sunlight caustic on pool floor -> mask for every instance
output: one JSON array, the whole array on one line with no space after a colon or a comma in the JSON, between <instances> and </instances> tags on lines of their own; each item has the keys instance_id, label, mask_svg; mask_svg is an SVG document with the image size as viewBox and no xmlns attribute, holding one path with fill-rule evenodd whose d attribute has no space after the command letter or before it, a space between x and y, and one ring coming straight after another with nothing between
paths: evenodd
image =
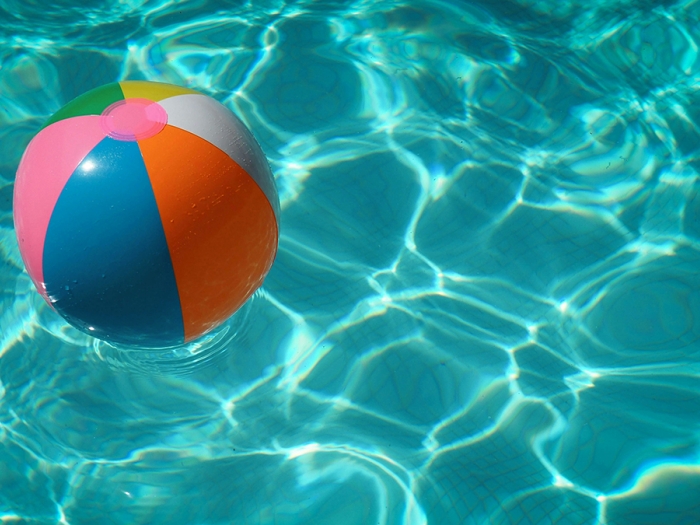
<instances>
[{"instance_id":1,"label":"sunlight caustic on pool floor","mask_svg":"<svg viewBox=\"0 0 700 525\"><path fill-rule=\"evenodd\" d=\"M30 3L0 1L0 406L0 520L41 524L134 523L367 524L581 524L698 523L698 417L700 410L700 201L698 193L700 38L698 2L506 2L318 2L246 4L236 2L94 1L80 11L61 3L40 11ZM271 162L282 200L280 253L260 293L209 341L179 349L135 354L97 342L67 326L34 292L19 257L12 224L12 183L22 150L47 117L70 99L105 82L140 78L179 84L209 93L235 111L255 134Z\"/></svg>"}]
</instances>

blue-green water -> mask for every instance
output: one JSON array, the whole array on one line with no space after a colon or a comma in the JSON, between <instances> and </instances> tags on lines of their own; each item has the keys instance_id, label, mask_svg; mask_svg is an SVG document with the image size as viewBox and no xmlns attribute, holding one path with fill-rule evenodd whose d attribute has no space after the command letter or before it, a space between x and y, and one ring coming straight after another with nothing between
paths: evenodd
<instances>
[{"instance_id":1,"label":"blue-green water","mask_svg":"<svg viewBox=\"0 0 700 525\"><path fill-rule=\"evenodd\" d=\"M0 11L0 522L26 524L585 524L700 524L700 24L700 3L693 1L615 1L331 2L88 1L71 3L3 0ZM220 99L247 123L268 155L282 199L280 253L263 288L224 329L198 345L160 354L111 348L70 328L43 303L23 269L11 223L13 179L23 149L48 116L73 97L102 84L124 79L146 79L190 86Z\"/></svg>"}]
</instances>

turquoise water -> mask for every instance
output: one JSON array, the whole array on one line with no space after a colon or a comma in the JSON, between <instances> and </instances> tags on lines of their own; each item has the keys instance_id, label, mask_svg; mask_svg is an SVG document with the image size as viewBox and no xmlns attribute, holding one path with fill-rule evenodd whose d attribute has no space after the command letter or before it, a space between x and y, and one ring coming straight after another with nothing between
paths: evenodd
<instances>
[{"instance_id":1,"label":"turquoise water","mask_svg":"<svg viewBox=\"0 0 700 525\"><path fill-rule=\"evenodd\" d=\"M79 3L3 0L0 11L0 522L24 524L592 524L700 524L700 177L700 2L619 1L327 2L88 1ZM68 326L42 302L23 269L12 227L13 178L23 149L48 116L69 100L92 88L121 79L144 79L185 85L210 94L240 115L261 142L275 174L282 201L280 252L263 288L225 327L200 343L171 351L135 352L96 341Z\"/></svg>"}]
</instances>

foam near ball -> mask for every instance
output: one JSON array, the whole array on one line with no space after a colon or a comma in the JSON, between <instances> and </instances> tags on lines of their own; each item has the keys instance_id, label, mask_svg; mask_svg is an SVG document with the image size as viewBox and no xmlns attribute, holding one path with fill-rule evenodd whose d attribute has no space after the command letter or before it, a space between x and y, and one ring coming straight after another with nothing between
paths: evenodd
<instances>
[{"instance_id":1,"label":"foam near ball","mask_svg":"<svg viewBox=\"0 0 700 525\"><path fill-rule=\"evenodd\" d=\"M30 277L46 301L73 326L96 337L117 343L150 347L170 346L192 341L223 323L260 287L275 258L278 244L279 199L272 174L260 146L246 127L229 109L210 97L182 87L142 81L124 81L97 88L72 101L56 113L29 144L19 165L14 190L14 220L20 251Z\"/></svg>"}]
</instances>

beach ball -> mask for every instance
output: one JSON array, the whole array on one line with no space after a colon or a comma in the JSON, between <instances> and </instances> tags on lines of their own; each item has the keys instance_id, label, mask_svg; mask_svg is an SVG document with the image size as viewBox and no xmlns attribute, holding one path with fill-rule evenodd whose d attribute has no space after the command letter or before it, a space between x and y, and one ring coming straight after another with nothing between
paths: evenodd
<instances>
[{"instance_id":1,"label":"beach ball","mask_svg":"<svg viewBox=\"0 0 700 525\"><path fill-rule=\"evenodd\" d=\"M277 254L279 202L275 183L266 158L252 134L230 110L209 96L179 86L141 81L125 81L99 87L80 96L59 110L29 143L18 168L14 191L14 222L21 254L30 278L49 305L72 325L91 335L110 342L147 347L166 347L192 341L225 322L261 285Z\"/></svg>"}]
</instances>

